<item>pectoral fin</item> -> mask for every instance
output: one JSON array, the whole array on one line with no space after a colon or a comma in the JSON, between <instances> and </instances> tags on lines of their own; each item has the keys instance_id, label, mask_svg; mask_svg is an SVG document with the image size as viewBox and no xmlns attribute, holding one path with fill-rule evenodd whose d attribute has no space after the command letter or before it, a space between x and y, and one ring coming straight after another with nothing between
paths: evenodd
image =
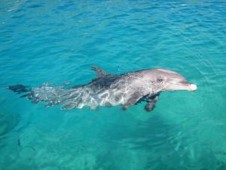
<instances>
[{"instance_id":1,"label":"pectoral fin","mask_svg":"<svg viewBox=\"0 0 226 170\"><path fill-rule=\"evenodd\" d=\"M147 102L145 106L145 110L148 112L150 112L154 110L157 100L158 102L159 96L161 94L157 94L157 95L152 96L146 99L148 100L145 102Z\"/></svg>"},{"instance_id":2,"label":"pectoral fin","mask_svg":"<svg viewBox=\"0 0 226 170\"><path fill-rule=\"evenodd\" d=\"M142 95L138 92L136 92L131 95L131 96L124 105L123 104L122 110L125 110L129 107L137 103L143 96L144 95Z\"/></svg>"}]
</instances>

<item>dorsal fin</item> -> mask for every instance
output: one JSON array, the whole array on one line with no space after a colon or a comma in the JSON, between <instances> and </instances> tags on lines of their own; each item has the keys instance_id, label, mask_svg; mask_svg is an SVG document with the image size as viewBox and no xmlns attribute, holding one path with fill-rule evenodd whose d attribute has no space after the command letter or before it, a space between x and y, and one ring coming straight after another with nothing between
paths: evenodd
<instances>
[{"instance_id":1,"label":"dorsal fin","mask_svg":"<svg viewBox=\"0 0 226 170\"><path fill-rule=\"evenodd\" d=\"M108 74L108 73L99 67L95 66L92 66L91 69L95 71L97 75L97 77L102 77L110 74Z\"/></svg>"}]
</instances>

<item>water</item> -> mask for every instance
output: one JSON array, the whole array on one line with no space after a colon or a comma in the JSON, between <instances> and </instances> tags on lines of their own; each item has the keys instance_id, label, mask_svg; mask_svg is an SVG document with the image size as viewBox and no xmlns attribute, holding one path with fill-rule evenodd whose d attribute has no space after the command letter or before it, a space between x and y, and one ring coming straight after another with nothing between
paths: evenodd
<instances>
[{"instance_id":1,"label":"water","mask_svg":"<svg viewBox=\"0 0 226 170\"><path fill-rule=\"evenodd\" d=\"M219 170L226 170L226 164L226 77L226 24L225 20L226 12L226 3L222 1L215 2L207 1L89 1L33 1L19 0L13 1L1 0L0 5L0 120L0 170L7 170L104 170ZM85 83L92 79L96 74L89 68L95 64L110 72L117 74L146 68L161 67L177 71L186 77L190 81L198 85L198 91L193 93L187 92L170 92L162 94L155 110L149 114L143 110L144 104L140 104L132 107L126 112L121 111L119 107L101 108L97 111L91 111L87 109L80 110L62 111L58 107L46 108L41 104L35 105L4 89L9 85L20 83L28 85L37 86L45 82L50 82L56 85L69 81L73 84L80 84Z\"/></svg>"}]
</instances>

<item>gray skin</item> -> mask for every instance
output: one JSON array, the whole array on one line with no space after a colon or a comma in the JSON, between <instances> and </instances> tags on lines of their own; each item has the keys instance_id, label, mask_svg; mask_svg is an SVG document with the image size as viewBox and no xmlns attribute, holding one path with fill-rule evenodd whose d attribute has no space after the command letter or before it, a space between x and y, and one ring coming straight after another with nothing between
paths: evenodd
<instances>
[{"instance_id":1,"label":"gray skin","mask_svg":"<svg viewBox=\"0 0 226 170\"><path fill-rule=\"evenodd\" d=\"M98 76L89 83L85 85L75 86L71 88L67 88L66 86L59 86L55 87L45 84L40 87L34 88L30 88L26 86L20 85L9 86L8 88L13 91L18 93L22 93L24 95L21 97L26 97L30 100L35 103L42 102L46 103L46 106L58 105L59 104L63 105L62 109L67 109L82 108L86 106L90 107L91 109L95 109L99 106L111 106L122 105L123 110L125 110L131 106L136 104L142 101L146 101L145 110L147 111L151 111L153 110L161 92L168 91L175 91L179 90L194 91L197 89L197 86L188 82L183 76L173 71L168 70L164 69L149 69L132 72L120 75L115 75L109 74L100 68L98 67L92 67Z\"/></svg>"}]
</instances>

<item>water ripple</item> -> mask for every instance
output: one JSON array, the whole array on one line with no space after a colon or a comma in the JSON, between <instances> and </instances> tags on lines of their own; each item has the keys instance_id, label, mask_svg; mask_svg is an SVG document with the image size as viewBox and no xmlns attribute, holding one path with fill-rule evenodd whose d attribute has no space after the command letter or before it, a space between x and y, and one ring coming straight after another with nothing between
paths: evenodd
<instances>
[{"instance_id":1,"label":"water ripple","mask_svg":"<svg viewBox=\"0 0 226 170\"><path fill-rule=\"evenodd\" d=\"M226 152L225 137L226 121L225 110L226 80L225 37L226 33L225 10L226 4L222 2L198 1L183 2L135 1L73 1L69 0L61 1L47 1L39 2L18 0L14 1L8 1L2 0L0 4L0 37L1 41L0 52L0 80L0 105L1 111L0 124L0 165L12 169L109 169L135 169L139 170L150 169L202 169L217 170L226 168ZM177 71L184 75L188 80L197 84L199 89L194 93L180 92L164 93L162 94L155 110L151 114L144 113L143 104L134 106L126 112L121 112L119 108L101 108L97 111L83 110L75 110L71 112L61 111L57 108L46 109L41 105L34 105L25 100L22 100L4 89L9 85L20 83L37 86L45 82L56 84L69 81L74 85L83 84L94 78L95 74L89 68L93 65L98 65L109 72L117 74L146 68L163 67ZM7 113L19 113L16 117Z\"/></svg>"}]
</instances>

